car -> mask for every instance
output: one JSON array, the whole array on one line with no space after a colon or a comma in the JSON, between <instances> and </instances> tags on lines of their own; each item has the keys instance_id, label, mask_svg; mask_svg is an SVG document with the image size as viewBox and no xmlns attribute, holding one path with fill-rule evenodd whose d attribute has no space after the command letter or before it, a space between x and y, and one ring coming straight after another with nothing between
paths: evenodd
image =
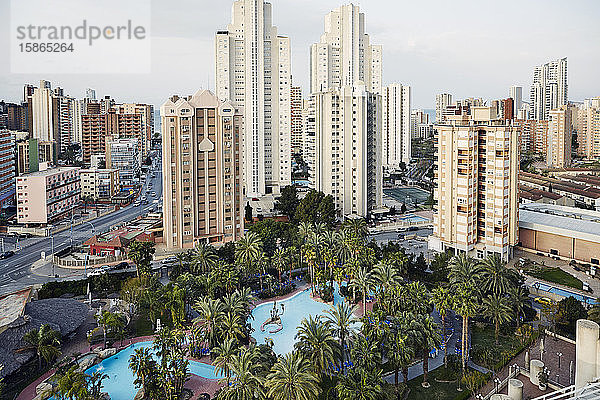
<instances>
[{"instance_id":1,"label":"car","mask_svg":"<svg viewBox=\"0 0 600 400\"><path fill-rule=\"evenodd\" d=\"M553 303L551 299L547 297L540 297L542 296L534 298L534 302L535 302L541 305L550 305Z\"/></svg>"},{"instance_id":2,"label":"car","mask_svg":"<svg viewBox=\"0 0 600 400\"><path fill-rule=\"evenodd\" d=\"M178 262L179 261L177 257L173 256L167 258L162 260L161 263L161 264L165 265L174 264Z\"/></svg>"},{"instance_id":3,"label":"car","mask_svg":"<svg viewBox=\"0 0 600 400\"><path fill-rule=\"evenodd\" d=\"M5 259L11 257L15 254L14 251L7 251L5 252L0 254L0 258L3 259Z\"/></svg>"}]
</instances>

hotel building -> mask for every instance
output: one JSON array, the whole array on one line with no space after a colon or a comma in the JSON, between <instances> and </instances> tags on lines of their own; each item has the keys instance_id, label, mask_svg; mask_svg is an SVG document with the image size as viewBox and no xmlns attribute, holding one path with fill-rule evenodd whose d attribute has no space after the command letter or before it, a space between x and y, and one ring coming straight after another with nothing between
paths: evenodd
<instances>
[{"instance_id":1,"label":"hotel building","mask_svg":"<svg viewBox=\"0 0 600 400\"><path fill-rule=\"evenodd\" d=\"M470 110L470 115L465 114L450 116L446 123L436 125L437 133L437 151L434 198L437 203L434 214L434 229L428 245L436 251L445 251L451 249L456 253L465 252L471 256L481 259L491 254L496 254L506 261L512 257L514 247L518 242L518 199L519 140L517 127L510 122L500 119L494 108L474 106Z\"/></svg>"},{"instance_id":2,"label":"hotel building","mask_svg":"<svg viewBox=\"0 0 600 400\"><path fill-rule=\"evenodd\" d=\"M242 153L241 145L243 125L243 114L230 102L222 102L210 91L205 90L184 98L174 96L161 106L161 121L163 141L163 181L164 195L163 216L164 236L168 248L189 248L199 241L210 243L237 241L244 233L242 173L241 167Z\"/></svg>"}]
</instances>

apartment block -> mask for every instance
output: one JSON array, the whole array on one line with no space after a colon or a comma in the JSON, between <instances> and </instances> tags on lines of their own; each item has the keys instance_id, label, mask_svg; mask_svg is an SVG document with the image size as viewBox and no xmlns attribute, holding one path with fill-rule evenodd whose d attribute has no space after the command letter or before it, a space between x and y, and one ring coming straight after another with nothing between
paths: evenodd
<instances>
[{"instance_id":1,"label":"apartment block","mask_svg":"<svg viewBox=\"0 0 600 400\"><path fill-rule=\"evenodd\" d=\"M515 123L518 127L520 134L520 150L522 154L529 154L545 158L547 154L548 132L548 121L544 120L516 120Z\"/></svg>"},{"instance_id":2,"label":"apartment block","mask_svg":"<svg viewBox=\"0 0 600 400\"><path fill-rule=\"evenodd\" d=\"M78 167L60 167L40 171L20 176L16 178L17 215L18 223L23 224L46 224L51 223L69 214L80 205L81 186Z\"/></svg>"},{"instance_id":3,"label":"apartment block","mask_svg":"<svg viewBox=\"0 0 600 400\"><path fill-rule=\"evenodd\" d=\"M522 88L523 87L514 85L510 87L509 92L509 96L513 101L513 105L512 114L516 117L518 112L521 108L523 104L522 97Z\"/></svg>"},{"instance_id":4,"label":"apartment block","mask_svg":"<svg viewBox=\"0 0 600 400\"><path fill-rule=\"evenodd\" d=\"M109 135L106 139L106 165L107 169L117 169L119 172L119 179L120 185L124 188L131 188L139 184L141 171L141 157L139 147L139 138L124 138L114 139Z\"/></svg>"},{"instance_id":5,"label":"apartment block","mask_svg":"<svg viewBox=\"0 0 600 400\"><path fill-rule=\"evenodd\" d=\"M192 96L181 98L175 95L161 106L161 120L163 143L163 181L164 195L163 216L164 236L168 248L188 248L199 242L229 242L238 240L244 233L244 212L242 170L242 150L243 114L229 101L223 102L214 94L206 90L200 90Z\"/></svg>"},{"instance_id":6,"label":"apartment block","mask_svg":"<svg viewBox=\"0 0 600 400\"><path fill-rule=\"evenodd\" d=\"M342 216L355 215L366 217L381 206L382 198L382 96L368 91L365 85L358 84L353 87L345 86L341 88L313 94L311 98L313 111L307 111L307 119L314 115L314 132L307 132L307 137L314 137L314 145L307 147L305 158L309 166L310 186L333 197L336 208Z\"/></svg>"},{"instance_id":7,"label":"apartment block","mask_svg":"<svg viewBox=\"0 0 600 400\"><path fill-rule=\"evenodd\" d=\"M410 86L398 84L392 84L385 87L383 93L383 123L382 146L382 162L384 167L390 169L398 169L403 162L406 166L410 163L411 155L411 90Z\"/></svg>"},{"instance_id":8,"label":"apartment block","mask_svg":"<svg viewBox=\"0 0 600 400\"><path fill-rule=\"evenodd\" d=\"M596 97L591 99L587 99L577 110L577 117L574 123L577 133L577 140L579 145L578 149L578 153L584 157L591 160L596 160L600 159L600 97Z\"/></svg>"},{"instance_id":9,"label":"apartment block","mask_svg":"<svg viewBox=\"0 0 600 400\"><path fill-rule=\"evenodd\" d=\"M293 86L291 89L291 138L292 152L295 154L301 154L303 149L303 130L302 113L303 105L302 92L300 86Z\"/></svg>"},{"instance_id":10,"label":"apartment block","mask_svg":"<svg viewBox=\"0 0 600 400\"><path fill-rule=\"evenodd\" d=\"M323 92L333 88L339 88L343 86L352 86L360 82L365 84L369 92L381 94L383 85L382 72L382 46L370 44L370 36L366 33L365 14L360 12L360 7L351 4L341 6L327 14L325 18L325 30L318 43L313 44L310 49L311 83L311 93Z\"/></svg>"},{"instance_id":11,"label":"apartment block","mask_svg":"<svg viewBox=\"0 0 600 400\"><path fill-rule=\"evenodd\" d=\"M531 118L538 120L545 120L549 119L550 111L558 108L568 103L567 57L534 67L533 83L530 90L531 113Z\"/></svg>"},{"instance_id":12,"label":"apartment block","mask_svg":"<svg viewBox=\"0 0 600 400\"><path fill-rule=\"evenodd\" d=\"M435 122L439 124L444 122L444 114L443 116L444 111L448 106L452 105L452 95L447 93L444 93L436 95L436 104L435 108L436 116L436 120Z\"/></svg>"},{"instance_id":13,"label":"apartment block","mask_svg":"<svg viewBox=\"0 0 600 400\"><path fill-rule=\"evenodd\" d=\"M14 204L15 192L15 164L14 143L14 139L10 131L6 130L0 130L0 208L4 208Z\"/></svg>"},{"instance_id":14,"label":"apartment block","mask_svg":"<svg viewBox=\"0 0 600 400\"><path fill-rule=\"evenodd\" d=\"M121 137L139 137L140 151L142 158L147 157L149 153L151 144L151 140L154 134L154 108L152 105L137 103L124 103L114 107L117 113L125 116L119 123L119 129ZM133 116L140 115L141 119Z\"/></svg>"},{"instance_id":15,"label":"apartment block","mask_svg":"<svg viewBox=\"0 0 600 400\"><path fill-rule=\"evenodd\" d=\"M272 5L262 0L238 0L233 3L231 22L225 30L217 32L215 47L216 73L216 94L221 101L232 101L235 107L244 111L243 125L243 179L246 197L258 197L280 192L281 187L291 185L291 48L289 38L279 35L276 27L272 25Z\"/></svg>"},{"instance_id":16,"label":"apartment block","mask_svg":"<svg viewBox=\"0 0 600 400\"><path fill-rule=\"evenodd\" d=\"M115 168L111 169L100 169L94 168L92 169L84 169L80 170L81 186L81 196L91 198L97 201L109 201L120 191L119 170Z\"/></svg>"},{"instance_id":17,"label":"apartment block","mask_svg":"<svg viewBox=\"0 0 600 400\"><path fill-rule=\"evenodd\" d=\"M443 124L437 124L437 151L434 198L437 203L434 214L434 229L428 245L436 251L445 251L451 248L455 253L464 252L479 259L495 253L504 260L511 259L513 252L513 248L518 242L518 200L519 139L517 127L511 122L500 119L493 107L471 107L470 114L455 115Z\"/></svg>"},{"instance_id":18,"label":"apartment block","mask_svg":"<svg viewBox=\"0 0 600 400\"><path fill-rule=\"evenodd\" d=\"M565 168L571 166L572 127L571 118L571 113L566 105L549 112L548 133L546 164L552 168Z\"/></svg>"},{"instance_id":19,"label":"apartment block","mask_svg":"<svg viewBox=\"0 0 600 400\"><path fill-rule=\"evenodd\" d=\"M58 146L53 142L43 142L36 139L28 139L17 143L17 157L16 162L18 175L28 174L30 173L40 171L40 164L56 164L57 155L55 149Z\"/></svg>"}]
</instances>

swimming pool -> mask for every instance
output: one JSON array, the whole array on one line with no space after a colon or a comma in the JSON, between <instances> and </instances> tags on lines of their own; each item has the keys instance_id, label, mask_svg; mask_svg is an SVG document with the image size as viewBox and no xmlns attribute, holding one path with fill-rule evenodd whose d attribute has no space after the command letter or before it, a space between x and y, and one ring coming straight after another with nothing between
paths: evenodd
<instances>
[{"instance_id":1,"label":"swimming pool","mask_svg":"<svg viewBox=\"0 0 600 400\"><path fill-rule=\"evenodd\" d=\"M597 303L596 299L591 297L582 295L566 290L556 287L540 282L536 282L532 284L532 287L537 289L562 296L566 298L569 297L573 297L578 300L587 304L593 305Z\"/></svg>"},{"instance_id":2,"label":"swimming pool","mask_svg":"<svg viewBox=\"0 0 600 400\"><path fill-rule=\"evenodd\" d=\"M85 372L90 375L97 371L107 374L109 378L103 381L103 387L102 391L107 392L113 400L129 400L133 399L138 390L133 383L135 379L133 373L129 368L129 359L136 349L152 347L152 342L148 341L134 344L129 346L115 355L104 360L98 364L89 368ZM215 367L211 365L190 360L189 363L189 372L195 375L209 379L220 379L224 377L216 373Z\"/></svg>"},{"instance_id":3,"label":"swimming pool","mask_svg":"<svg viewBox=\"0 0 600 400\"><path fill-rule=\"evenodd\" d=\"M400 220L404 221L415 222L428 222L430 221L426 218L414 214L411 214L407 215L400 217Z\"/></svg>"},{"instance_id":4,"label":"swimming pool","mask_svg":"<svg viewBox=\"0 0 600 400\"><path fill-rule=\"evenodd\" d=\"M268 319L273 308L273 301L261 304L252 310L252 316L255 318L250 318L250 323L253 330L252 336L257 342L257 344L264 344L266 339L272 339L274 344L273 349L276 354L283 354L288 353L293 350L295 341L295 336L302 320L310 315L314 316L321 315L325 315L325 311L331 308L331 305L314 300L310 296L310 288L298 293L287 299L281 301L277 301L277 308L281 313L281 305L284 304L284 311L281 319L283 327L280 331L273 333L269 332L275 330L273 325L266 326L264 332L261 331L262 324ZM343 301L336 284L334 295L334 304L336 305Z\"/></svg>"}]
</instances>

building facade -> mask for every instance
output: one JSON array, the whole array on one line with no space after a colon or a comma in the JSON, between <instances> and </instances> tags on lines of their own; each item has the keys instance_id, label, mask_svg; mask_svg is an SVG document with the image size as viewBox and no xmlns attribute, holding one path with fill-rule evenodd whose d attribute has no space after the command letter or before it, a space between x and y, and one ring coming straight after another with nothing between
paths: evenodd
<instances>
[{"instance_id":1,"label":"building facade","mask_svg":"<svg viewBox=\"0 0 600 400\"><path fill-rule=\"evenodd\" d=\"M578 153L584 157L591 160L596 160L600 159L600 97L588 99L577 109L577 118L574 123L577 133L577 140L579 145L578 149Z\"/></svg>"},{"instance_id":2,"label":"building facade","mask_svg":"<svg viewBox=\"0 0 600 400\"><path fill-rule=\"evenodd\" d=\"M272 25L272 5L261 0L238 0L233 3L232 12L232 21L227 30L217 32L215 47L216 57L216 95L222 101L232 101L236 108L244 111L243 148L243 172L246 197L257 197L280 192L281 188L291 184L291 50L289 38L278 35L277 28Z\"/></svg>"},{"instance_id":3,"label":"building facade","mask_svg":"<svg viewBox=\"0 0 600 400\"><path fill-rule=\"evenodd\" d=\"M343 86L352 86L360 81L366 85L368 91L377 94L382 94L382 46L370 44L370 38L365 29L365 14L361 13L359 7L352 4L343 5L327 14L325 18L325 31L321 36L319 42L312 45L310 51L311 81L311 93L323 92L333 88L339 88Z\"/></svg>"},{"instance_id":4,"label":"building facade","mask_svg":"<svg viewBox=\"0 0 600 400\"><path fill-rule=\"evenodd\" d=\"M79 206L81 190L79 168L75 167L59 167L40 171L16 177L17 216L18 224L45 224L53 222L70 213Z\"/></svg>"},{"instance_id":5,"label":"building facade","mask_svg":"<svg viewBox=\"0 0 600 400\"><path fill-rule=\"evenodd\" d=\"M303 130L302 113L303 105L302 92L300 86L293 86L291 89L291 140L292 152L295 154L301 154L303 149Z\"/></svg>"},{"instance_id":6,"label":"building facade","mask_svg":"<svg viewBox=\"0 0 600 400\"><path fill-rule=\"evenodd\" d=\"M6 130L0 129L0 208L4 208L9 206L14 205L15 193L15 153L14 151L15 145L14 139L10 131Z\"/></svg>"},{"instance_id":7,"label":"building facade","mask_svg":"<svg viewBox=\"0 0 600 400\"><path fill-rule=\"evenodd\" d=\"M513 101L513 107L512 114L516 117L523 104L522 97L522 88L523 87L514 85L510 87L509 92L509 96Z\"/></svg>"},{"instance_id":8,"label":"building facade","mask_svg":"<svg viewBox=\"0 0 600 400\"><path fill-rule=\"evenodd\" d=\"M355 215L366 217L373 211L381 206L382 198L382 140L381 136L382 126L382 96L368 92L366 86L358 84L353 87L345 86L340 89L312 94L311 100L314 111L307 112L307 119L314 115L314 132L307 131L306 137L314 138L306 148L305 158L309 167L309 179L311 187L333 197L336 208L342 216ZM310 129L310 122L305 128Z\"/></svg>"},{"instance_id":9,"label":"building facade","mask_svg":"<svg viewBox=\"0 0 600 400\"><path fill-rule=\"evenodd\" d=\"M55 146L54 142L41 142L36 139L29 139L17 143L17 157L16 161L17 165L17 174L20 175L39 171L41 163L55 164L55 158L57 155L55 151Z\"/></svg>"},{"instance_id":10,"label":"building facade","mask_svg":"<svg viewBox=\"0 0 600 400\"><path fill-rule=\"evenodd\" d=\"M447 93L444 93L436 95L436 105L435 109L436 115L436 123L439 124L444 122L444 111L448 106L452 105L452 95Z\"/></svg>"},{"instance_id":11,"label":"building facade","mask_svg":"<svg viewBox=\"0 0 600 400\"><path fill-rule=\"evenodd\" d=\"M86 197L91 198L95 201L108 201L120 191L119 170L117 169L80 169L81 189L81 194L82 198Z\"/></svg>"},{"instance_id":12,"label":"building facade","mask_svg":"<svg viewBox=\"0 0 600 400\"><path fill-rule=\"evenodd\" d=\"M529 154L545 158L547 155L548 131L548 121L544 120L516 120L516 124L518 125L520 132L520 149L522 154Z\"/></svg>"},{"instance_id":13,"label":"building facade","mask_svg":"<svg viewBox=\"0 0 600 400\"><path fill-rule=\"evenodd\" d=\"M434 230L429 242L430 248L439 251L453 249L455 253L464 252L479 259L494 253L506 261L512 257L512 249L518 242L518 176L519 162L518 131L514 125L499 118L492 107L472 107L470 115L464 114L452 117L444 125L436 125L437 133L437 151L434 198L437 203L434 214Z\"/></svg>"},{"instance_id":14,"label":"building facade","mask_svg":"<svg viewBox=\"0 0 600 400\"><path fill-rule=\"evenodd\" d=\"M390 169L398 169L401 163L409 165L411 157L411 90L410 86L398 84L392 84L385 87L383 93L383 122L382 145L382 162L384 167Z\"/></svg>"},{"instance_id":15,"label":"building facade","mask_svg":"<svg viewBox=\"0 0 600 400\"><path fill-rule=\"evenodd\" d=\"M241 145L243 125L243 114L230 102L221 102L212 92L204 90L185 98L173 97L161 106L161 121L163 141L163 180L164 196L163 215L164 237L168 248L188 248L200 241L210 243L237 241L244 233L244 214L242 171L242 150Z\"/></svg>"},{"instance_id":16,"label":"building facade","mask_svg":"<svg viewBox=\"0 0 600 400\"><path fill-rule=\"evenodd\" d=\"M138 138L127 138L113 139L110 135L106 139L106 165L107 169L117 169L119 172L119 183L124 188L132 188L140 183L141 167L141 161Z\"/></svg>"},{"instance_id":17,"label":"building facade","mask_svg":"<svg viewBox=\"0 0 600 400\"><path fill-rule=\"evenodd\" d=\"M571 166L572 127L571 114L566 105L549 112L547 149L546 164L552 168L565 168Z\"/></svg>"},{"instance_id":18,"label":"building facade","mask_svg":"<svg viewBox=\"0 0 600 400\"><path fill-rule=\"evenodd\" d=\"M533 83L530 92L530 101L531 107L530 118L538 120L548 120L550 111L558 108L568 103L567 59L567 57L534 67Z\"/></svg>"}]
</instances>

